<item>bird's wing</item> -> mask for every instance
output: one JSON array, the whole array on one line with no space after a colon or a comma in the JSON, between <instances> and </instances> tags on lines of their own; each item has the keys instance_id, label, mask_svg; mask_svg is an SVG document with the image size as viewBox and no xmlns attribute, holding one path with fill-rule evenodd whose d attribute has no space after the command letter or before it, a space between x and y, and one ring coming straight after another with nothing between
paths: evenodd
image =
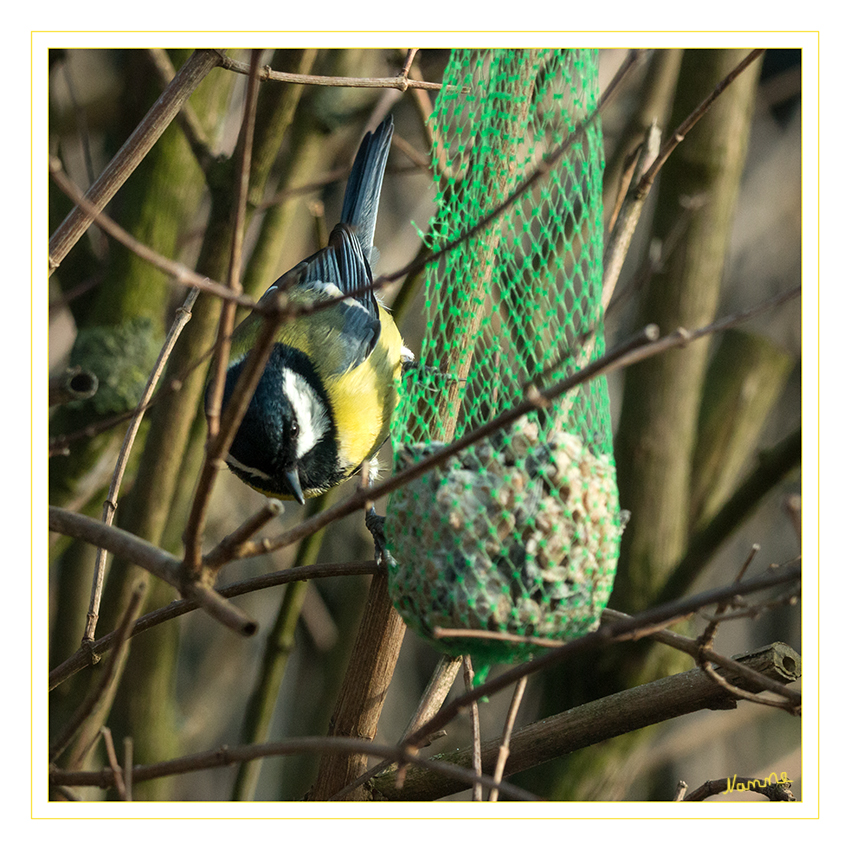
<instances>
[{"instance_id":1,"label":"bird's wing","mask_svg":"<svg viewBox=\"0 0 850 850\"><path fill-rule=\"evenodd\" d=\"M270 298L279 286L288 286L290 299L296 305L306 309L330 300L337 303L303 313L294 320L283 324L278 333L278 340L313 355L321 350L327 373L343 374L366 360L377 344L381 328L377 302L371 289L372 277L360 244L351 227L340 224L332 231L328 247L311 256L290 272L278 279L266 292L260 301Z\"/></svg>"}]
</instances>

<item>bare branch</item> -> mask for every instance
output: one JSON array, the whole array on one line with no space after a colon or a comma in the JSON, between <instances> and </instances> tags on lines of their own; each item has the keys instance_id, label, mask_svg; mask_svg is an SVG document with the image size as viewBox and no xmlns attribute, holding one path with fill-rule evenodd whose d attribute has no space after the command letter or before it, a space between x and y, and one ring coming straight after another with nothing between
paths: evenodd
<instances>
[{"instance_id":1,"label":"bare branch","mask_svg":"<svg viewBox=\"0 0 850 850\"><path fill-rule=\"evenodd\" d=\"M218 593L225 599L294 582L320 578L363 575L373 575L380 570L373 560L338 564L322 564L290 568L255 577L217 588ZM101 656L114 647L117 635L114 631L99 638L88 646L80 649L51 671L49 677L49 690L53 689L76 673L100 661ZM133 626L131 637L201 607L195 600L179 599L164 607L151 612L138 619Z\"/></svg>"},{"instance_id":2,"label":"bare branch","mask_svg":"<svg viewBox=\"0 0 850 850\"><path fill-rule=\"evenodd\" d=\"M135 766L132 773L133 784L163 777L227 766L249 760L302 753L355 753L390 758L395 762L415 764L453 778L457 781L468 782L475 779L472 771L452 765L423 759L400 748L377 744L366 740L335 737L310 737L290 739L276 742L222 748L155 764ZM52 768L50 774L50 785L112 787L114 779L111 769L107 767L101 770L74 771ZM478 780L488 788L497 788L501 794L518 800L538 801L536 796L507 782L497 783L487 775Z\"/></svg>"},{"instance_id":3,"label":"bare branch","mask_svg":"<svg viewBox=\"0 0 850 850\"><path fill-rule=\"evenodd\" d=\"M412 79L407 76L407 66L397 77L379 78L358 78L339 76L322 76L276 71L266 64L259 71L259 81L276 81L304 85L325 86L347 88L393 88L403 92L410 88L414 89L437 90L443 88L443 84ZM239 74L250 74L249 64L234 59L222 53L220 58L222 68Z\"/></svg>"},{"instance_id":4,"label":"bare branch","mask_svg":"<svg viewBox=\"0 0 850 850\"><path fill-rule=\"evenodd\" d=\"M494 781L500 782L504 774L504 770L510 753L510 741L519 708L527 683L527 677L523 677L517 683L509 708L508 714L506 718L504 730L493 774ZM498 800L498 789L493 788L490 795L490 803Z\"/></svg>"},{"instance_id":5,"label":"bare branch","mask_svg":"<svg viewBox=\"0 0 850 850\"><path fill-rule=\"evenodd\" d=\"M102 676L73 714L63 730L59 733L49 749L49 758L52 763L60 756L78 733L82 725L108 690L119 670L120 653L116 651L111 656ZM143 599L142 590L137 586L118 626L116 641L116 649L124 644L129 637L131 625L136 617Z\"/></svg>"},{"instance_id":6,"label":"bare branch","mask_svg":"<svg viewBox=\"0 0 850 850\"><path fill-rule=\"evenodd\" d=\"M113 774L114 782L119 799L126 801L128 800L126 787L124 781L124 775L117 758L111 731L108 727L104 726L101 731L107 753L107 759Z\"/></svg>"},{"instance_id":7,"label":"bare branch","mask_svg":"<svg viewBox=\"0 0 850 850\"><path fill-rule=\"evenodd\" d=\"M764 49L757 49L752 51L719 83L715 87L709 96L704 99L679 126L665 143L654 162L647 170L634 190L634 194L639 197L647 194L662 167L673 151L684 139L717 99L742 72L764 53Z\"/></svg>"},{"instance_id":8,"label":"bare branch","mask_svg":"<svg viewBox=\"0 0 850 850\"><path fill-rule=\"evenodd\" d=\"M232 300L242 306L253 308L256 302L246 296L233 293L228 287L197 274L182 263L170 260L137 240L105 214L96 209L64 173L58 160L51 157L50 164L50 175L64 193L76 203L80 209L90 214L92 219L108 234L134 253L171 277L179 285L194 287L226 300Z\"/></svg>"},{"instance_id":9,"label":"bare branch","mask_svg":"<svg viewBox=\"0 0 850 850\"><path fill-rule=\"evenodd\" d=\"M196 112L188 101L175 116L202 171L207 174L210 166L214 159L207 135ZM161 48L149 48L146 54L164 89L170 85L176 74L167 51Z\"/></svg>"},{"instance_id":10,"label":"bare branch","mask_svg":"<svg viewBox=\"0 0 850 850\"><path fill-rule=\"evenodd\" d=\"M736 698L725 689L708 680L699 669L693 669L600 698L530 724L515 732L512 737L512 750L504 772L513 774L611 738L670 719L705 709L726 709L734 707ZM471 778L463 783L423 771L419 766L411 766L403 788L396 788L395 771L389 771L373 780L372 790L375 797L393 800L434 800L471 787ZM793 651L780 643L761 651L757 650L746 657L746 662L753 670L778 672L774 664L774 653L794 656ZM482 744L482 764L485 777L494 770L502 742L501 738L494 738ZM449 763L468 768L471 764L471 747L439 756L439 764Z\"/></svg>"},{"instance_id":11,"label":"bare branch","mask_svg":"<svg viewBox=\"0 0 850 850\"><path fill-rule=\"evenodd\" d=\"M118 506L118 495L131 451L145 412L170 355L182 330L191 318L191 311L198 294L198 289L192 289L181 307L177 309L177 314L135 410L121 447L103 509L102 520L107 526L111 524ZM96 557L90 602L83 641L88 643L93 640L98 619L106 564L106 550L99 547Z\"/></svg>"},{"instance_id":12,"label":"bare branch","mask_svg":"<svg viewBox=\"0 0 850 850\"><path fill-rule=\"evenodd\" d=\"M167 552L122 529L112 527L86 516L54 506L49 506L49 528L54 531L83 540L106 549L136 564L180 591L187 599L191 599L221 623L243 635L249 636L256 632L257 624L211 588L195 583L186 583L181 578L179 561Z\"/></svg>"},{"instance_id":13,"label":"bare branch","mask_svg":"<svg viewBox=\"0 0 850 850\"><path fill-rule=\"evenodd\" d=\"M233 235L227 282L229 289L238 296L242 294L240 276L251 165L251 157L255 126L258 86L257 73L260 51L253 50L240 142L240 152L236 191L234 192ZM213 365L210 399L207 413L210 444L218 444L221 406L236 314L236 303L227 299L222 305ZM184 535L186 574L196 579L200 577L201 561L201 536L216 474L220 466L214 457L211 462L205 464L201 482L196 491Z\"/></svg>"},{"instance_id":14,"label":"bare branch","mask_svg":"<svg viewBox=\"0 0 850 850\"><path fill-rule=\"evenodd\" d=\"M658 606L632 618L629 622L605 623L597 630L516 667L492 679L454 700L408 739L407 744L415 747L420 737L424 738L437 729L443 727L463 709L477 699L488 696L545 667L586 651L613 643L632 639L635 633L645 634L645 630L659 624L664 624L711 604L726 600L737 594L750 593L799 581L801 573L800 564L782 569L775 569L732 586L709 591L678 601Z\"/></svg>"},{"instance_id":15,"label":"bare branch","mask_svg":"<svg viewBox=\"0 0 850 850\"><path fill-rule=\"evenodd\" d=\"M648 193L639 196L629 192L613 224L610 236L606 244L603 259L602 313L608 308ZM635 165L630 187L635 188L657 156L660 145L660 128L654 123L648 128Z\"/></svg>"},{"instance_id":16,"label":"bare branch","mask_svg":"<svg viewBox=\"0 0 850 850\"><path fill-rule=\"evenodd\" d=\"M67 254L95 219L95 214L102 210L150 150L195 89L213 68L220 64L221 58L217 51L203 49L193 53L86 194L87 206L78 205L68 215L49 240L48 275L57 269Z\"/></svg>"},{"instance_id":17,"label":"bare branch","mask_svg":"<svg viewBox=\"0 0 850 850\"><path fill-rule=\"evenodd\" d=\"M700 647L698 641L665 629L646 635L653 640L672 647L689 655L696 661L702 656L720 668L749 683L756 689L769 691L784 697L785 705L778 706L796 714L802 698L800 693L789 688L781 682L748 667L739 660L727 657L711 649ZM603 622L630 619L627 615L609 608L604 611L602 616ZM789 672L788 681L796 677Z\"/></svg>"},{"instance_id":18,"label":"bare branch","mask_svg":"<svg viewBox=\"0 0 850 850\"><path fill-rule=\"evenodd\" d=\"M476 778L473 784L473 801L480 802L484 800L480 778L482 774L481 751L481 739L478 703L476 701L471 703L469 713L471 724L472 742L472 768ZM463 661L464 680L467 690L471 690L473 686L473 678L474 674L471 657L465 654Z\"/></svg>"}]
</instances>

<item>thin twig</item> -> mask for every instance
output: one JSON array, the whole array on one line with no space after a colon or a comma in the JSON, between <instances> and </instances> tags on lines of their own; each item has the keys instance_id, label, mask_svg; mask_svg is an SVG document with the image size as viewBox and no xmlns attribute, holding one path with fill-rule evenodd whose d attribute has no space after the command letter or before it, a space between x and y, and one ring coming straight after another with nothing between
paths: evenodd
<instances>
[{"instance_id":1,"label":"thin twig","mask_svg":"<svg viewBox=\"0 0 850 850\"><path fill-rule=\"evenodd\" d=\"M272 70L270 66L266 65L259 70L258 78L261 82L274 81L304 85L325 86L347 88L394 88L403 92L409 88L435 90L443 89L443 84L412 79L404 72L395 77L375 78L361 78L338 76L326 76L302 74ZM226 70L242 74L251 73L248 64L234 59L221 53L221 66Z\"/></svg>"},{"instance_id":2,"label":"thin twig","mask_svg":"<svg viewBox=\"0 0 850 850\"><path fill-rule=\"evenodd\" d=\"M527 682L527 677L523 677L517 682L506 719L502 738L493 775L494 781L501 782L510 752L510 741L518 712L525 690ZM493 788L490 794L490 802L498 801L498 788Z\"/></svg>"},{"instance_id":3,"label":"thin twig","mask_svg":"<svg viewBox=\"0 0 850 850\"><path fill-rule=\"evenodd\" d=\"M701 651L705 657L720 668L745 680L757 688L775 693L783 697L791 708L799 706L802 700L801 694L745 665L735 659L722 655L711 649L701 649L696 639L689 638L672 631L663 629L646 635L653 640L683 652L698 660ZM627 621L630 616L611 609L606 609L602 615L603 622Z\"/></svg>"},{"instance_id":4,"label":"thin twig","mask_svg":"<svg viewBox=\"0 0 850 850\"><path fill-rule=\"evenodd\" d=\"M406 78L409 76L415 57L418 51L418 48L410 48L407 52L403 66L400 75Z\"/></svg>"},{"instance_id":5,"label":"thin twig","mask_svg":"<svg viewBox=\"0 0 850 850\"><path fill-rule=\"evenodd\" d=\"M65 174L58 159L50 157L50 176L63 192L83 210L91 215L92 220L106 233L138 256L166 274L179 285L193 287L226 300L232 300L241 306L252 308L256 305L252 298L234 293L222 284L200 275L181 263L168 259L136 239L104 213L98 211Z\"/></svg>"},{"instance_id":6,"label":"thin twig","mask_svg":"<svg viewBox=\"0 0 850 850\"><path fill-rule=\"evenodd\" d=\"M698 652L696 657L697 663L707 677L717 684L723 687L735 696L758 704L790 710L794 714L798 714L800 710L800 701L786 699L778 700L768 697L754 694L727 681L727 679L713 667L709 654L713 648L713 643L722 617L729 606L730 601L725 601L717 604L715 613L701 635L697 640ZM743 578L749 566L760 549L759 544L754 544L752 548L735 579L735 583L739 583Z\"/></svg>"},{"instance_id":7,"label":"thin twig","mask_svg":"<svg viewBox=\"0 0 850 850\"><path fill-rule=\"evenodd\" d=\"M664 144L654 162L646 171L639 183L634 190L634 194L639 197L647 194L663 165L675 149L683 140L718 98L745 69L764 53L764 49L755 49L748 54L713 90L690 114L677 128Z\"/></svg>"},{"instance_id":8,"label":"thin twig","mask_svg":"<svg viewBox=\"0 0 850 850\"><path fill-rule=\"evenodd\" d=\"M481 748L481 735L477 700L470 703L470 718L472 738L472 751L473 755L472 764L473 771L479 779L482 775ZM473 673L472 660L469 655L463 655L463 661L464 681L468 692L473 689ZM474 781L472 788L472 801L477 802L483 801L483 793L480 781Z\"/></svg>"},{"instance_id":9,"label":"thin twig","mask_svg":"<svg viewBox=\"0 0 850 850\"><path fill-rule=\"evenodd\" d=\"M206 176L214 160L214 155L211 149L207 134L191 103L187 101L175 117L202 171ZM146 52L153 68L164 88L170 84L176 73L170 58L166 50L161 48L149 48Z\"/></svg>"},{"instance_id":10,"label":"thin twig","mask_svg":"<svg viewBox=\"0 0 850 850\"><path fill-rule=\"evenodd\" d=\"M219 566L238 558L242 546L265 525L271 520L281 515L284 509L283 503L276 499L268 499L261 509L246 520L236 529L224 538L211 550L204 557L204 565L211 567Z\"/></svg>"},{"instance_id":11,"label":"thin twig","mask_svg":"<svg viewBox=\"0 0 850 850\"><path fill-rule=\"evenodd\" d=\"M54 531L101 546L150 572L176 589L188 600L192 600L222 624L245 636L250 636L256 632L258 624L210 587L183 581L180 570L181 562L173 556L139 537L122 529L106 525L95 519L55 506L49 506L48 513L49 528Z\"/></svg>"},{"instance_id":12,"label":"thin twig","mask_svg":"<svg viewBox=\"0 0 850 850\"><path fill-rule=\"evenodd\" d=\"M545 648L555 648L565 645L564 641L555 639L521 635L504 632L497 632L484 629L470 629L435 626L430 635L438 640L460 639L469 640L490 640L504 643L523 644Z\"/></svg>"},{"instance_id":13,"label":"thin twig","mask_svg":"<svg viewBox=\"0 0 850 850\"><path fill-rule=\"evenodd\" d=\"M177 310L177 314L134 412L119 453L106 499L103 506L102 520L104 524L111 525L118 506L118 496L131 451L145 412L174 347L183 329L190 319L192 309L199 293L194 287L188 294L182 306ZM99 614L107 556L106 549L98 548L96 556L94 574L83 642L88 643L93 641Z\"/></svg>"},{"instance_id":14,"label":"thin twig","mask_svg":"<svg viewBox=\"0 0 850 850\"><path fill-rule=\"evenodd\" d=\"M74 739L86 719L96 707L99 701L109 688L118 671L121 654L118 650L128 639L132 625L137 615L143 599L143 593L141 587L136 587L122 616L117 630L116 651L112 653L102 675L96 684L89 692L49 748L49 761L54 762Z\"/></svg>"},{"instance_id":15,"label":"thin twig","mask_svg":"<svg viewBox=\"0 0 850 850\"><path fill-rule=\"evenodd\" d=\"M464 782L471 782L477 780L472 771L447 763L435 762L408 752L404 749L355 738L329 737L306 737L266 743L231 747L225 746L218 749L148 765L135 766L133 770L133 783L230 765L253 759L304 753L356 753L389 758L398 763L409 762ZM73 771L53 767L50 772L50 785L110 787L114 784L114 778L109 768L90 771ZM482 776L477 779L488 789L498 787L501 794L518 800L537 801L538 797L507 782L496 783L490 776Z\"/></svg>"},{"instance_id":16,"label":"thin twig","mask_svg":"<svg viewBox=\"0 0 850 850\"><path fill-rule=\"evenodd\" d=\"M609 234L619 216L629 190L632 185L639 157L646 151L646 136L643 141L627 154L623 162L618 191L611 210L606 212L607 224L605 230ZM646 129L648 133L652 125Z\"/></svg>"},{"instance_id":17,"label":"thin twig","mask_svg":"<svg viewBox=\"0 0 850 850\"><path fill-rule=\"evenodd\" d=\"M463 709L474 701L493 694L529 675L551 664L559 662L589 650L630 639L636 631L642 631L659 623L665 624L677 618L706 606L728 599L738 593L743 594L798 581L802 572L798 564L781 570L773 570L735 585L704 592L697 595L653 608L624 622L606 623L596 631L574 640L560 647L517 666L462 695L447 705L407 740L407 745L415 747L420 738L425 739L437 729L442 728Z\"/></svg>"},{"instance_id":18,"label":"thin twig","mask_svg":"<svg viewBox=\"0 0 850 850\"><path fill-rule=\"evenodd\" d=\"M608 308L645 202L648 193L640 196L630 192L627 196L621 209L613 225L610 236L606 244L603 259L602 311ZM661 135L660 128L653 122L648 128L640 151L631 182L631 188L635 188L658 155Z\"/></svg>"},{"instance_id":19,"label":"thin twig","mask_svg":"<svg viewBox=\"0 0 850 850\"><path fill-rule=\"evenodd\" d=\"M290 583L318 578L367 575L375 575L379 570L374 560L356 562L336 564L323 564L289 568L254 577L217 588L217 592L226 599ZM49 690L53 689L73 675L100 661L102 654L109 651L114 647L117 634L113 631L94 641L91 645L81 648L49 672ZM199 603L192 599L179 599L163 607L150 612L137 620L133 626L131 637L199 608ZM110 548L108 539L104 545Z\"/></svg>"},{"instance_id":20,"label":"thin twig","mask_svg":"<svg viewBox=\"0 0 850 850\"><path fill-rule=\"evenodd\" d=\"M126 787L124 781L124 775L119 764L115 750L111 730L105 726L100 730L103 737L107 754L107 759L109 766L112 771L114 784L118 795L122 801L128 801Z\"/></svg>"},{"instance_id":21,"label":"thin twig","mask_svg":"<svg viewBox=\"0 0 850 850\"><path fill-rule=\"evenodd\" d=\"M710 665L707 660L702 660L700 666L705 675L714 682L739 699L745 700L758 704L776 708L780 708L796 716L800 714L801 710L799 703L793 704L784 699L778 700L765 696L759 695L730 683L727 679Z\"/></svg>"},{"instance_id":22,"label":"thin twig","mask_svg":"<svg viewBox=\"0 0 850 850\"><path fill-rule=\"evenodd\" d=\"M256 106L258 90L257 69L261 51L253 50L240 139L240 153L233 207L232 241L226 285L235 293L242 294L240 275L253 142L256 114ZM211 398L207 411L209 439L214 439L218 435L220 411L223 395L225 375L228 365L231 340L235 323L236 307L232 301L225 301L222 306L212 371Z\"/></svg>"},{"instance_id":23,"label":"thin twig","mask_svg":"<svg viewBox=\"0 0 850 850\"><path fill-rule=\"evenodd\" d=\"M729 602L718 603L714 616L707 626L698 640L701 647L708 649L712 648L715 635L719 626L719 617L727 610ZM736 583L741 581L752 562L760 550L760 545L756 543L752 545L747 557L741 567L735 579Z\"/></svg>"},{"instance_id":24,"label":"thin twig","mask_svg":"<svg viewBox=\"0 0 850 850\"><path fill-rule=\"evenodd\" d=\"M204 49L193 53L85 195L87 205L77 204L51 236L49 243L48 275L55 271L79 239L95 219L95 214L102 210L146 155L208 73L221 62L220 52Z\"/></svg>"},{"instance_id":25,"label":"thin twig","mask_svg":"<svg viewBox=\"0 0 850 850\"><path fill-rule=\"evenodd\" d=\"M717 624L731 620L750 619L757 619L766 611L779 607L796 604L800 591L800 584L790 588L780 596L766 601L745 605L742 600L734 599L730 601L731 610L721 614L707 614L700 612L700 616L708 622Z\"/></svg>"},{"instance_id":26,"label":"thin twig","mask_svg":"<svg viewBox=\"0 0 850 850\"><path fill-rule=\"evenodd\" d=\"M257 70L261 51L253 50L252 54L241 136L241 145L236 190L234 194L233 233L227 280L228 288L237 295L242 295L240 274L251 166L251 158L255 124L258 89ZM212 380L207 415L209 440L212 445L218 446L221 407L237 305L231 300L223 302L212 371ZM186 573L195 579L199 578L201 569L201 536L204 526L206 513L212 494L212 487L220 465L215 457L203 467L201 483L196 490L184 536Z\"/></svg>"}]
</instances>

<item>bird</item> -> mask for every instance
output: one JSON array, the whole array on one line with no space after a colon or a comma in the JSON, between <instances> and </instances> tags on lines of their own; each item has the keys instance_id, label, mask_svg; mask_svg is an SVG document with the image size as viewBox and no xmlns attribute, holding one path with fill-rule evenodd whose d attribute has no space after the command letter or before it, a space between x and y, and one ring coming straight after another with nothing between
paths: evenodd
<instances>
[{"instance_id":1,"label":"bird","mask_svg":"<svg viewBox=\"0 0 850 850\"><path fill-rule=\"evenodd\" d=\"M374 293L371 263L376 255L373 240L382 184L394 128L391 114L373 131L365 135L352 165L344 195L340 220L329 235L327 247L317 251L271 284L258 303L259 307L285 286L290 301L297 309L335 300L334 305L303 313L279 326L271 353L225 460L228 468L250 487L270 497L300 502L324 493L357 473L365 462L371 462L389 435L390 421L397 401L396 384L405 365L413 360L393 318ZM261 311L254 311L234 330L221 405L227 405L262 323Z\"/></svg>"}]
</instances>

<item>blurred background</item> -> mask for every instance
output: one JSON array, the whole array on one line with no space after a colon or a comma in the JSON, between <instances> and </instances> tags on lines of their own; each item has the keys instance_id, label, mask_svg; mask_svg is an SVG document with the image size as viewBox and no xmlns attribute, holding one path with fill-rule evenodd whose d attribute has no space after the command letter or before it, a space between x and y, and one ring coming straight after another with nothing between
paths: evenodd
<instances>
[{"instance_id":1,"label":"blurred background","mask_svg":"<svg viewBox=\"0 0 850 850\"><path fill-rule=\"evenodd\" d=\"M799 430L801 425L800 302L799 297L709 341L612 375L609 379L622 507L632 511L611 606L635 614L662 599L669 576L679 575L674 598L732 582L756 543L752 573L799 556ZM650 193L605 322L609 348L652 320L666 333L679 325L695 327L759 303L801 283L801 104L800 51L771 50L736 82L670 159ZM134 638L123 674L98 722L135 741L135 762L146 763L245 741L270 654L277 658L279 677L265 738L326 734L368 587L368 576L347 576L250 593L237 601L262 627L251 641L232 634L197 611ZM264 83L261 87L243 271L244 290L257 298L273 279L319 247L338 218L345 178L362 135L391 109L396 127L377 224L378 274L397 270L415 258L435 206L429 138L425 125L434 92ZM126 425L92 428L133 407L184 293L93 226L50 278L49 354L52 377L78 364L97 372L100 389L91 399L51 409L50 502L98 517ZM800 719L764 706L740 703L735 711L698 712L545 763L511 780L551 800L670 800L680 779L693 788L712 778L787 773L801 799ZM217 280L225 280L236 141L243 112L246 76L215 69L188 100L195 131L173 123L106 210L143 243ZM215 299L202 296L170 362L162 398L151 410L132 454L116 523L177 553L203 451L205 425L198 400L218 313ZM50 149L79 188L90 186L162 91L168 67L180 68L190 51L77 50L50 52ZM615 206L624 168L649 121L656 119L665 138L747 52L732 50L648 50L603 113L606 218ZM547 669L530 680L517 726L628 687L692 667L691 659L641 642ZM212 800L298 800L315 779L315 756L266 759L249 777L234 766L138 785L137 799ZM94 560L94 547L63 538L52 540L49 611L51 669L77 650L83 633ZM373 545L359 514L337 523L308 553L293 548L225 566L218 582L227 583L304 563L347 563L372 558ZM361 78L395 77L405 62L406 50L268 50L261 59L276 70ZM408 632L388 693L376 741L397 742L439 658L436 651ZM714 646L733 655L779 640L800 651L800 608L782 605L757 617L724 622ZM203 546L208 549L264 504L264 499L226 472L218 477ZM423 333L420 281L415 278L386 287L381 298L395 307L405 342L415 351ZM85 669L51 692L51 732L60 728L97 680ZM113 627L135 567L111 562L98 636ZM417 51L410 76L439 83L449 51ZM498 694L480 708L484 740L500 735L510 694ZM427 754L469 745L469 720L459 717ZM604 91L628 51L602 49L599 54L599 88ZM708 536L704 531L746 481L752 485L731 520ZM49 199L52 233L70 209L70 202L52 185ZM174 599L174 590L150 582L145 605L152 610ZM104 763L101 744L65 754L88 767ZM291 505L266 531L275 534L301 519L301 509ZM694 636L705 627L700 620L681 629ZM247 63L249 51L231 51L232 59ZM389 444L382 451L384 469L392 466ZM355 485L349 481L332 498L344 497ZM104 792L81 790L82 797L100 799Z\"/></svg>"}]
</instances>

